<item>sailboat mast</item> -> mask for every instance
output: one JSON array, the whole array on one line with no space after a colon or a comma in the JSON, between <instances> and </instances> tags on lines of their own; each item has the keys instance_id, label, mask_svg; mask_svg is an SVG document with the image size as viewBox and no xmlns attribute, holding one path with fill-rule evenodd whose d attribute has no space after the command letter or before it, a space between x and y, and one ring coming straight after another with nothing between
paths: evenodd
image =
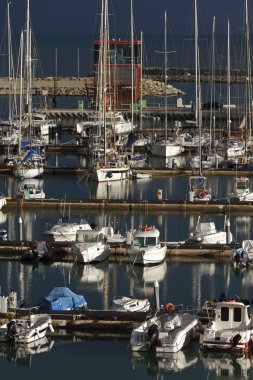
<instances>
[{"instance_id":1,"label":"sailboat mast","mask_svg":"<svg viewBox=\"0 0 253 380\"><path fill-rule=\"evenodd\" d=\"M168 127L167 116L167 13L165 9L164 22L164 73L165 79L164 77L165 87L165 94L164 92L165 100L165 142L167 142L167 137L168 133L167 131Z\"/></svg>"},{"instance_id":2,"label":"sailboat mast","mask_svg":"<svg viewBox=\"0 0 253 380\"><path fill-rule=\"evenodd\" d=\"M24 48L24 42L23 29L21 33L20 44L20 95L19 114L19 135L18 152L20 156L21 150L22 133L21 129L22 125L23 109L23 62L24 56L23 58Z\"/></svg>"},{"instance_id":3,"label":"sailboat mast","mask_svg":"<svg viewBox=\"0 0 253 380\"><path fill-rule=\"evenodd\" d=\"M247 154L247 139L251 140L252 118L252 94L251 90L252 86L251 71L251 58L249 28L248 4L248 0L245 0L245 36L246 58L245 60L246 64L246 75L245 98L246 105L245 114L245 154Z\"/></svg>"},{"instance_id":4,"label":"sailboat mast","mask_svg":"<svg viewBox=\"0 0 253 380\"><path fill-rule=\"evenodd\" d=\"M133 110L134 106L134 29L133 10L133 0L131 0L131 115L132 127L133 127L134 109Z\"/></svg>"},{"instance_id":5,"label":"sailboat mast","mask_svg":"<svg viewBox=\"0 0 253 380\"><path fill-rule=\"evenodd\" d=\"M107 133L106 128L106 123L107 103L107 64L108 34L108 26L107 21L108 21L107 17L108 13L108 2L109 1L105 0L104 9L104 22L103 43L103 117L104 137L104 164L106 167L106 142L107 138L106 137Z\"/></svg>"},{"instance_id":6,"label":"sailboat mast","mask_svg":"<svg viewBox=\"0 0 253 380\"><path fill-rule=\"evenodd\" d=\"M230 52L230 23L228 18L227 27L227 32L228 36L227 37L227 101L228 105L227 116L227 121L228 137L228 141L230 144L231 136L231 92L230 94L231 88L231 71Z\"/></svg>"},{"instance_id":7,"label":"sailboat mast","mask_svg":"<svg viewBox=\"0 0 253 380\"><path fill-rule=\"evenodd\" d=\"M199 48L198 26L198 24L197 1L198 0L195 0L195 97L196 107L195 111L196 121L196 125L199 129L199 175L202 176L202 143L201 139L202 131L202 124L201 103L201 92L200 79L200 75Z\"/></svg>"},{"instance_id":8,"label":"sailboat mast","mask_svg":"<svg viewBox=\"0 0 253 380\"><path fill-rule=\"evenodd\" d=\"M214 15L213 19L212 32L212 55L211 74L211 101L210 120L210 124L209 132L210 136L209 143L209 152L211 152L212 144L212 136L213 138L212 130L215 130L215 125L216 119L215 115L213 111L214 111L215 97L215 30L216 18Z\"/></svg>"},{"instance_id":9,"label":"sailboat mast","mask_svg":"<svg viewBox=\"0 0 253 380\"><path fill-rule=\"evenodd\" d=\"M140 130L142 131L143 124L142 121L143 108L142 106L143 88L143 82L142 84L143 78L143 69L142 71L143 63L143 31L141 31L141 52L140 56L141 62L141 71L140 88Z\"/></svg>"}]
</instances>

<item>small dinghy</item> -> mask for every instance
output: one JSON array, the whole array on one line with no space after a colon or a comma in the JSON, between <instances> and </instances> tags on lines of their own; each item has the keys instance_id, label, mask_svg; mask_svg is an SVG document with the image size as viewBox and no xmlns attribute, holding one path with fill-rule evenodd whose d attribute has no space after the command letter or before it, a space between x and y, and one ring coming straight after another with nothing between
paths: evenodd
<instances>
[{"instance_id":1,"label":"small dinghy","mask_svg":"<svg viewBox=\"0 0 253 380\"><path fill-rule=\"evenodd\" d=\"M32 260L30 261L37 260L48 261L52 260L53 255L53 251L51 245L46 241L40 241L36 242L22 255L21 260L26 261Z\"/></svg>"},{"instance_id":2,"label":"small dinghy","mask_svg":"<svg viewBox=\"0 0 253 380\"><path fill-rule=\"evenodd\" d=\"M119 296L113 298L112 303L110 309L116 311L137 312L146 312L150 310L150 302L146 299L137 299L132 296Z\"/></svg>"}]
</instances>

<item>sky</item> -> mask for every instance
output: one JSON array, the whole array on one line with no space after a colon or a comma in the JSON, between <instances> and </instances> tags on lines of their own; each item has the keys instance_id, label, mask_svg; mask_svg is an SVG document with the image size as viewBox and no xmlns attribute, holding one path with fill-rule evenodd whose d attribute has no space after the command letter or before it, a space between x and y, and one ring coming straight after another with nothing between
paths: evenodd
<instances>
[{"instance_id":1,"label":"sky","mask_svg":"<svg viewBox=\"0 0 253 380\"><path fill-rule=\"evenodd\" d=\"M100 0L30 0L30 10L33 28L35 35L48 35L52 34L65 35L95 35L98 27L98 16L100 8ZM135 29L137 33L142 29L144 34L157 34L161 35L164 17L164 10L166 9L168 13L168 20L169 28L173 34L187 35L192 30L193 20L193 12L194 0L133 0ZM229 17L231 25L231 31L234 35L240 33L243 21L244 5L245 0L198 0L199 16L199 30L200 34L211 34L213 16L216 16L216 34L226 34L226 30L227 18ZM131 0L109 0L110 14L110 30L115 32L115 37L130 34L130 8ZM15 33L19 33L24 23L25 18L26 0L12 0L11 5L11 12L12 28ZM0 23L6 12L6 0L0 0ZM252 0L249 0L249 13L251 17L253 10Z\"/></svg>"}]
</instances>

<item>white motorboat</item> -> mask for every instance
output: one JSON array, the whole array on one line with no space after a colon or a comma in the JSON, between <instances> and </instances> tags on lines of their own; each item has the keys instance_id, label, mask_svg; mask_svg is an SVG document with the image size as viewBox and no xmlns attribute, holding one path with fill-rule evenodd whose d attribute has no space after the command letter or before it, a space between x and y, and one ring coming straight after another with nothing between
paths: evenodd
<instances>
[{"instance_id":1,"label":"white motorboat","mask_svg":"<svg viewBox=\"0 0 253 380\"><path fill-rule=\"evenodd\" d=\"M236 177L234 180L234 187L233 191L229 196L228 198L232 200L233 199L234 199L245 202L250 201L250 202L253 201L253 192L250 191L249 184L249 178L247 177Z\"/></svg>"},{"instance_id":2,"label":"white motorboat","mask_svg":"<svg viewBox=\"0 0 253 380\"><path fill-rule=\"evenodd\" d=\"M76 232L79 230L90 230L92 229L89 223L85 220L81 218L80 220L76 221L72 220L71 222L69 218L67 218L63 216L58 220L58 223L50 228L49 226L46 226L46 230L45 233L53 237L54 241L75 241L76 237Z\"/></svg>"},{"instance_id":3,"label":"white motorboat","mask_svg":"<svg viewBox=\"0 0 253 380\"><path fill-rule=\"evenodd\" d=\"M207 180L206 177L202 176L203 175L199 175L197 176L190 176L189 179L189 189L187 197L188 200L192 202L197 201L207 201L211 200L211 191L207 189L206 184Z\"/></svg>"},{"instance_id":4,"label":"white motorboat","mask_svg":"<svg viewBox=\"0 0 253 380\"><path fill-rule=\"evenodd\" d=\"M31 315L29 320L13 319L8 322L0 327L0 341L4 342L13 341L20 344L28 344L32 342L36 341L45 337L47 332L48 328L52 331L54 331L52 325L51 317L46 314L35 314Z\"/></svg>"},{"instance_id":5,"label":"white motorboat","mask_svg":"<svg viewBox=\"0 0 253 380\"><path fill-rule=\"evenodd\" d=\"M133 180L134 179L150 179L152 178L152 174L139 172L133 171L132 172L131 176Z\"/></svg>"},{"instance_id":6,"label":"white motorboat","mask_svg":"<svg viewBox=\"0 0 253 380\"><path fill-rule=\"evenodd\" d=\"M132 296L119 296L113 298L112 303L110 307L110 309L116 311L137 312L146 312L150 310L150 303L148 299L139 299L135 298Z\"/></svg>"},{"instance_id":7,"label":"white motorboat","mask_svg":"<svg viewBox=\"0 0 253 380\"><path fill-rule=\"evenodd\" d=\"M24 185L20 186L16 195L16 198L27 199L25 200L34 199L45 199L45 193L43 189L41 188L36 188L35 184L27 184L25 183Z\"/></svg>"},{"instance_id":8,"label":"white motorboat","mask_svg":"<svg viewBox=\"0 0 253 380\"><path fill-rule=\"evenodd\" d=\"M72 246L72 252L75 262L85 263L99 262L104 260L108 258L109 254L109 245L106 240L106 236L102 230L78 230L76 233L76 239Z\"/></svg>"},{"instance_id":9,"label":"white motorboat","mask_svg":"<svg viewBox=\"0 0 253 380\"><path fill-rule=\"evenodd\" d=\"M225 218L224 229L220 230L221 231L217 230L214 222L207 221L203 221L203 217L204 216L200 215L197 222L196 226L193 232L190 233L189 237L188 242L192 243L211 244L230 244L233 240L233 236L229 228L230 224L228 218Z\"/></svg>"},{"instance_id":10,"label":"white motorboat","mask_svg":"<svg viewBox=\"0 0 253 380\"><path fill-rule=\"evenodd\" d=\"M154 316L141 323L137 328L133 329L130 339L130 351L151 351L155 353L165 353L178 352L191 342L193 336L194 330L198 324L198 318L193 314L187 311L177 311L175 305L169 303L165 305L165 309L160 311Z\"/></svg>"},{"instance_id":11,"label":"white motorboat","mask_svg":"<svg viewBox=\"0 0 253 380\"><path fill-rule=\"evenodd\" d=\"M129 178L130 172L130 166L129 164L125 164L123 161L119 160L115 160L111 161L106 161L106 165L99 165L97 164L92 170L90 174L90 178L95 181L98 182L104 182L121 181L126 180Z\"/></svg>"},{"instance_id":12,"label":"white motorboat","mask_svg":"<svg viewBox=\"0 0 253 380\"><path fill-rule=\"evenodd\" d=\"M227 299L225 298L216 303L214 320L211 320L207 327L204 330L201 346L203 350L211 350L216 351L221 350L235 352L246 352L252 344L253 330L253 321L250 303L249 301L241 299Z\"/></svg>"},{"instance_id":13,"label":"white motorboat","mask_svg":"<svg viewBox=\"0 0 253 380\"><path fill-rule=\"evenodd\" d=\"M161 244L160 239L160 231L152 226L145 226L142 228L140 228L134 231L132 244L127 248L126 253L129 257L130 261L134 264L151 265L160 263L164 261L166 256L167 246Z\"/></svg>"}]
</instances>

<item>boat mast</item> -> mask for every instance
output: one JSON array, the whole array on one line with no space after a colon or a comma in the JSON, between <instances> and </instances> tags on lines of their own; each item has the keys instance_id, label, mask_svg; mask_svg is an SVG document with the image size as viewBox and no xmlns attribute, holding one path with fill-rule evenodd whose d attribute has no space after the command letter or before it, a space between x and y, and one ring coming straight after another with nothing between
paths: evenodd
<instances>
[{"instance_id":1,"label":"boat mast","mask_svg":"<svg viewBox=\"0 0 253 380\"><path fill-rule=\"evenodd\" d=\"M167 143L167 136L168 132L167 131L168 127L167 114L167 13L165 9L164 20L164 73L165 91L164 95L165 103L165 143Z\"/></svg>"},{"instance_id":2,"label":"boat mast","mask_svg":"<svg viewBox=\"0 0 253 380\"><path fill-rule=\"evenodd\" d=\"M133 11L133 0L131 0L131 115L132 129L133 127L134 109L134 30Z\"/></svg>"},{"instance_id":3,"label":"boat mast","mask_svg":"<svg viewBox=\"0 0 253 380\"><path fill-rule=\"evenodd\" d=\"M142 132L143 123L142 122L143 107L142 106L143 88L143 82L142 84L143 78L143 73L142 69L143 65L143 31L141 31L141 53L140 57L141 61L141 70L140 87L140 131Z\"/></svg>"},{"instance_id":4,"label":"boat mast","mask_svg":"<svg viewBox=\"0 0 253 380\"><path fill-rule=\"evenodd\" d=\"M199 46L198 39L199 41L198 32L198 21L197 4L197 0L195 0L195 96L196 110L195 108L196 125L199 129L199 175L202 176L202 145L201 140L202 130L202 122L201 101L201 94L200 77L199 50Z\"/></svg>"},{"instance_id":5,"label":"boat mast","mask_svg":"<svg viewBox=\"0 0 253 380\"><path fill-rule=\"evenodd\" d=\"M104 9L104 21L103 42L103 118L104 138L104 164L106 167L106 139L106 133L107 135L106 127L106 123L107 103L107 59L108 39L108 9L108 2L109 1L105 0Z\"/></svg>"},{"instance_id":6,"label":"boat mast","mask_svg":"<svg viewBox=\"0 0 253 380\"><path fill-rule=\"evenodd\" d=\"M230 52L230 23L228 18L227 27L227 32L228 36L227 37L227 101L228 105L227 112L227 123L228 137L228 141L230 144L231 136L231 92L230 94L231 88L231 71Z\"/></svg>"},{"instance_id":7,"label":"boat mast","mask_svg":"<svg viewBox=\"0 0 253 380\"><path fill-rule=\"evenodd\" d=\"M252 115L252 94L251 90L252 86L251 71L251 52L250 45L249 28L248 5L248 0L245 0L245 35L246 57L246 84L245 88L246 96L245 102L246 100L245 108L246 106L245 113L245 155L247 155L247 140L249 137L249 141L251 141Z\"/></svg>"},{"instance_id":8,"label":"boat mast","mask_svg":"<svg viewBox=\"0 0 253 380\"><path fill-rule=\"evenodd\" d=\"M22 134L21 129L22 125L23 113L23 60L24 46L23 29L21 33L20 44L20 94L19 113L19 136L18 153L20 156L21 152L21 148Z\"/></svg>"},{"instance_id":9,"label":"boat mast","mask_svg":"<svg viewBox=\"0 0 253 380\"><path fill-rule=\"evenodd\" d=\"M209 142L209 152L211 152L212 144L212 130L215 130L216 120L215 114L214 114L215 94L215 28L216 18L214 15L213 19L212 34L212 54L211 73L211 101L210 120L210 124L209 133L210 137Z\"/></svg>"}]
</instances>

